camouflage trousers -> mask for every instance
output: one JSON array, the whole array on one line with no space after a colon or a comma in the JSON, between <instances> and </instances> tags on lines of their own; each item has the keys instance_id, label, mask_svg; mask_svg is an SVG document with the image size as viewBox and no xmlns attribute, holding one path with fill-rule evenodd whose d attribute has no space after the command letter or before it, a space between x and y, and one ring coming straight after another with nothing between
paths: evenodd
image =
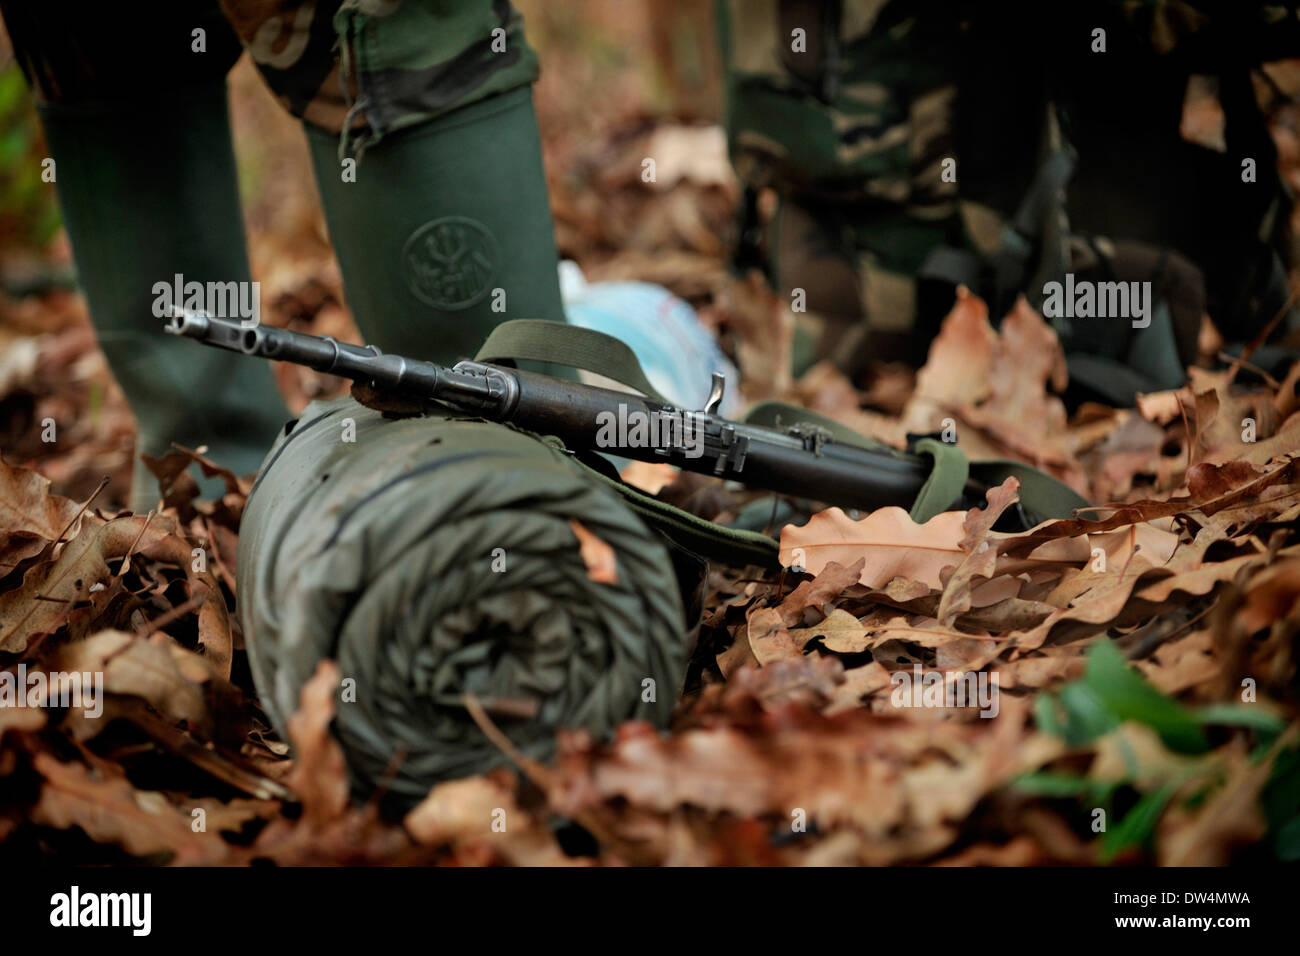
<instances>
[{"instance_id":1,"label":"camouflage trousers","mask_svg":"<svg viewBox=\"0 0 1300 956\"><path fill-rule=\"evenodd\" d=\"M524 40L522 18L508 0L137 0L128 6L72 0L0 0L0 8L20 65L40 102L59 105L135 99L143 112L150 109L150 92L205 85L223 78L245 48L273 93L289 113L341 137L349 153L392 132L435 118L457 108L535 81L538 58Z\"/></svg>"},{"instance_id":2,"label":"camouflage trousers","mask_svg":"<svg viewBox=\"0 0 1300 956\"><path fill-rule=\"evenodd\" d=\"M959 18L950 0L922 0L909 4L888 4L878 0L717 0L719 31L726 71L726 122L730 151L738 176L751 190L773 189L779 198L779 209L766 234L763 252L779 292L791 296L801 323L817 345L811 358L828 357L850 371L861 365L867 351L879 358L922 359L930 332L918 301L916 275L929 251L940 244L971 248L1000 227L998 215L959 196L955 178L944 171L954 152L955 48Z\"/></svg>"}]
</instances>

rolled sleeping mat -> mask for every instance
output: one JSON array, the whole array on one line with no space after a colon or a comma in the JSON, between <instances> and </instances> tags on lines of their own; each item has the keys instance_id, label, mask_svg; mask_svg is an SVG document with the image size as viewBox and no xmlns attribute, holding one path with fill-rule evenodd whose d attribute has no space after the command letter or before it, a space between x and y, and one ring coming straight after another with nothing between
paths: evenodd
<instances>
[{"instance_id":1,"label":"rolled sleeping mat","mask_svg":"<svg viewBox=\"0 0 1300 956\"><path fill-rule=\"evenodd\" d=\"M552 752L557 727L583 728L601 737L629 718L666 724L680 687L687 651L682 598L665 545L615 495L554 446L507 426L456 417L389 419L347 398L312 404L275 444L259 472L243 517L238 553L239 614L254 678L264 707L282 736L304 685L324 658L336 660L345 683L334 726L359 795L380 790L402 804L417 802L436 782L485 771L507 760L474 723L462 700L467 691L481 700L495 722L524 754L545 760ZM588 568L573 521L612 548L616 581Z\"/></svg>"}]
</instances>

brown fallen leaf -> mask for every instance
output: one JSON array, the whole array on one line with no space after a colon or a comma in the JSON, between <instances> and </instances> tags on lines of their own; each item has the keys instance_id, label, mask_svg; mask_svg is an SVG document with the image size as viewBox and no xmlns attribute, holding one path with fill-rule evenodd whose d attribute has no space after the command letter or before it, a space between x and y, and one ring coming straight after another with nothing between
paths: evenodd
<instances>
[{"instance_id":1,"label":"brown fallen leaf","mask_svg":"<svg viewBox=\"0 0 1300 956\"><path fill-rule=\"evenodd\" d=\"M943 321L939 333L931 343L926 363L917 376L915 390L903 414L906 430L915 433L928 433L939 429L941 420L953 407L976 406L989 395L997 336L988 320L988 309L982 299L961 286L952 310Z\"/></svg>"},{"instance_id":2,"label":"brown fallen leaf","mask_svg":"<svg viewBox=\"0 0 1300 956\"><path fill-rule=\"evenodd\" d=\"M610 745L600 745L587 735L562 734L557 762L558 787L552 802L557 812L573 815L620 798L635 809L664 815L689 807L710 815L723 814L774 821L775 828L789 830L792 811L799 810L824 833L840 830L860 834L864 839L854 847L854 862L882 864L929 858L951 844L958 834L957 825L980 800L1015 777L1062 753L1061 742L1027 731L1028 706L1005 698L997 720L915 722L857 711L830 717L765 712L755 723L702 727L664 738L647 726L625 728ZM879 669L863 669L868 686L880 680Z\"/></svg>"},{"instance_id":3,"label":"brown fallen leaf","mask_svg":"<svg viewBox=\"0 0 1300 956\"><path fill-rule=\"evenodd\" d=\"M830 561L813 580L803 582L796 588L775 608L754 606L747 615L746 635L754 658L759 664L768 664L778 660L802 655L804 643L812 637L812 633L802 632L798 638L788 629L802 621L809 609L821 609L826 602L838 596L847 588L858 581L863 561L859 560L848 567Z\"/></svg>"},{"instance_id":4,"label":"brown fallen leaf","mask_svg":"<svg viewBox=\"0 0 1300 956\"><path fill-rule=\"evenodd\" d=\"M616 584L618 580L616 556L612 547L574 519L570 519L569 524L579 542L580 554L588 570L588 577L596 583Z\"/></svg>"},{"instance_id":5,"label":"brown fallen leaf","mask_svg":"<svg viewBox=\"0 0 1300 956\"><path fill-rule=\"evenodd\" d=\"M860 706L863 699L889 686L891 678L889 670L878 662L874 661L866 665L844 671L844 682L836 688L834 695L823 711L827 717Z\"/></svg>"},{"instance_id":6,"label":"brown fallen leaf","mask_svg":"<svg viewBox=\"0 0 1300 956\"><path fill-rule=\"evenodd\" d=\"M1152 660L1137 662L1137 666L1156 689L1169 696L1176 696L1193 687L1217 677L1222 667L1213 652L1211 631L1202 629L1179 640L1164 644L1155 651Z\"/></svg>"},{"instance_id":7,"label":"brown fallen leaf","mask_svg":"<svg viewBox=\"0 0 1300 956\"><path fill-rule=\"evenodd\" d=\"M567 856L558 845L550 828L516 804L514 778L507 772L498 771L491 774L439 784L403 819L403 827L417 842L431 846L450 846L464 853L470 847L486 845L513 866L565 866L584 865L585 861Z\"/></svg>"},{"instance_id":8,"label":"brown fallen leaf","mask_svg":"<svg viewBox=\"0 0 1300 956\"><path fill-rule=\"evenodd\" d=\"M57 541L62 533L74 537L78 529L72 524L83 509L76 501L51 493L49 481L31 469L16 468L0 460L0 575L6 574L24 559L36 556L46 544Z\"/></svg>"},{"instance_id":9,"label":"brown fallen leaf","mask_svg":"<svg viewBox=\"0 0 1300 956\"><path fill-rule=\"evenodd\" d=\"M1300 558L1289 558L1265 569L1252 578L1243 604L1235 617L1245 633L1253 634L1266 629L1276 622L1285 621L1294 617L1300 607Z\"/></svg>"},{"instance_id":10,"label":"brown fallen leaf","mask_svg":"<svg viewBox=\"0 0 1300 956\"><path fill-rule=\"evenodd\" d=\"M132 516L107 521L85 521L78 536L65 545L55 560L32 568L25 575L21 586L0 596L0 652L23 653L34 638L53 632L64 621L73 604L88 599L92 585L106 585L112 575L107 561L122 557L136 544L145 519Z\"/></svg>"},{"instance_id":11,"label":"brown fallen leaf","mask_svg":"<svg viewBox=\"0 0 1300 956\"><path fill-rule=\"evenodd\" d=\"M1052 465L1069 470L1068 476L1077 482L1081 472L1074 458L1073 440L1066 427L1066 409L1056 394L1064 390L1067 378L1065 357L1055 332L1021 295L1000 325L989 371L989 393L987 399L977 405L961 402L961 417L990 436L1021 459L1041 466Z\"/></svg>"},{"instance_id":12,"label":"brown fallen leaf","mask_svg":"<svg viewBox=\"0 0 1300 956\"><path fill-rule=\"evenodd\" d=\"M1209 517L1228 508L1257 501L1262 494L1275 485L1294 485L1300 478L1300 457L1294 457L1269 468L1266 472L1222 494L1214 494L1211 498L1177 497L1164 501L1151 499L1103 508L1112 512L1102 519L1073 518L1048 521L1021 535L1010 536L1000 546L1001 553L1008 555L1022 555L1030 553L1046 542L1063 538L1075 538L1198 510ZM1201 467L1214 469L1220 466L1208 464Z\"/></svg>"},{"instance_id":13,"label":"brown fallen leaf","mask_svg":"<svg viewBox=\"0 0 1300 956\"><path fill-rule=\"evenodd\" d=\"M903 508L884 507L855 522L839 507L817 513L803 526L786 525L781 531L780 562L787 567L799 565L815 575L831 562L847 565L860 561L863 565L858 581L871 588L883 587L893 578L901 576L937 589L943 587L939 571L958 564L966 554L960 547L965 516L962 512L942 512L923 524L915 523Z\"/></svg>"},{"instance_id":14,"label":"brown fallen leaf","mask_svg":"<svg viewBox=\"0 0 1300 956\"><path fill-rule=\"evenodd\" d=\"M289 718L288 729L293 749L294 767L285 782L297 795L303 807L303 821L309 825L322 826L342 816L349 803L349 783L343 751L329 729L335 713L334 699L340 684L340 671L333 661L321 660L313 676L301 688L299 709Z\"/></svg>"},{"instance_id":15,"label":"brown fallen leaf","mask_svg":"<svg viewBox=\"0 0 1300 956\"><path fill-rule=\"evenodd\" d=\"M858 653L866 648L866 629L854 615L842 609L836 608L831 611L821 623L791 630L790 634L801 648L813 639L821 638L827 650L839 653Z\"/></svg>"},{"instance_id":16,"label":"brown fallen leaf","mask_svg":"<svg viewBox=\"0 0 1300 956\"><path fill-rule=\"evenodd\" d=\"M957 544L966 553L945 584L938 611L938 618L943 625L951 625L956 618L970 609L972 605L971 591L977 577L991 580L996 575L998 550L985 541L993 525L1007 508L1019 500L1020 481L1010 476L1001 485L987 491L987 508L972 508L967 512L963 525L963 537Z\"/></svg>"},{"instance_id":17,"label":"brown fallen leaf","mask_svg":"<svg viewBox=\"0 0 1300 956\"><path fill-rule=\"evenodd\" d=\"M1267 828L1258 796L1268 781L1278 755L1286 748L1294 745L1300 726L1294 723L1277 740L1263 759L1253 760L1239 750L1233 754L1233 765L1226 783L1196 809L1188 813L1175 808L1161 820L1159 831L1159 864L1165 866L1223 866L1229 861L1231 849L1240 845L1257 843Z\"/></svg>"},{"instance_id":18,"label":"brown fallen leaf","mask_svg":"<svg viewBox=\"0 0 1300 956\"><path fill-rule=\"evenodd\" d=\"M135 789L124 777L101 778L79 764L63 763L44 753L33 755L33 767L42 779L40 795L30 814L34 823L61 829L81 827L94 841L117 845L133 856L148 857L165 854L174 865L216 864L229 856L229 847L213 832L195 832L192 814L175 806L159 793Z\"/></svg>"},{"instance_id":19,"label":"brown fallen leaf","mask_svg":"<svg viewBox=\"0 0 1300 956\"><path fill-rule=\"evenodd\" d=\"M104 693L138 696L174 722L184 721L200 732L209 733L208 716L201 688L183 675L174 656L176 652L189 653L178 647L174 651L134 635L118 631L102 631L86 639L61 648L57 658L58 670L101 674Z\"/></svg>"}]
</instances>

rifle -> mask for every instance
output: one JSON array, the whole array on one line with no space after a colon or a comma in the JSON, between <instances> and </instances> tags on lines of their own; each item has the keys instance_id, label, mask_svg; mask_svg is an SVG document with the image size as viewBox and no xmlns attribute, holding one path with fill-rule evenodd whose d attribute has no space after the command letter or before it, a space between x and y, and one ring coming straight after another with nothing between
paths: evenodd
<instances>
[{"instance_id":1,"label":"rifle","mask_svg":"<svg viewBox=\"0 0 1300 956\"><path fill-rule=\"evenodd\" d=\"M440 403L460 412L561 439L575 453L599 452L647 462L666 462L680 468L783 494L853 509L870 510L891 505L909 508L929 476L930 466L921 456L844 442L816 424L795 422L783 429L727 420L716 413L723 396L724 377L714 372L711 394L703 410L686 410L640 395L564 380L531 371L474 361L461 361L451 368L309 334L260 325L252 326L177 309L164 330L209 345L267 359L290 362L367 385L379 392L423 403ZM951 508L983 507L987 486L971 479ZM1005 516L1027 528L1038 522L1023 509L1013 508Z\"/></svg>"}]
</instances>

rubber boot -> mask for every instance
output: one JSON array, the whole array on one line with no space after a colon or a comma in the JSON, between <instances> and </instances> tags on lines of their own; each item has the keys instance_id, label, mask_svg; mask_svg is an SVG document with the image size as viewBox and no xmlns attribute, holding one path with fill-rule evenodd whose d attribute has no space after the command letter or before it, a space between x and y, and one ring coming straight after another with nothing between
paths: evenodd
<instances>
[{"instance_id":1,"label":"rubber boot","mask_svg":"<svg viewBox=\"0 0 1300 956\"><path fill-rule=\"evenodd\" d=\"M55 168L61 210L99 344L136 418L138 429L130 508L147 511L159 501L158 482L139 459L139 453L160 456L175 442L193 448L206 445L210 459L242 475L255 471L289 415L267 363L167 335L157 311L156 283L172 285L178 274L187 282L251 282L245 248L224 82L152 99L147 110L134 101L41 107L41 116ZM204 495L220 494L221 481L204 479L195 472Z\"/></svg>"},{"instance_id":2,"label":"rubber boot","mask_svg":"<svg viewBox=\"0 0 1300 956\"><path fill-rule=\"evenodd\" d=\"M365 340L382 350L445 364L472 357L494 326L513 318L563 319L556 248L530 88L526 86L460 108L438 118L390 135L368 148L356 164L340 162L338 137L307 125L314 166L332 243L340 264L346 298Z\"/></svg>"}]
</instances>

